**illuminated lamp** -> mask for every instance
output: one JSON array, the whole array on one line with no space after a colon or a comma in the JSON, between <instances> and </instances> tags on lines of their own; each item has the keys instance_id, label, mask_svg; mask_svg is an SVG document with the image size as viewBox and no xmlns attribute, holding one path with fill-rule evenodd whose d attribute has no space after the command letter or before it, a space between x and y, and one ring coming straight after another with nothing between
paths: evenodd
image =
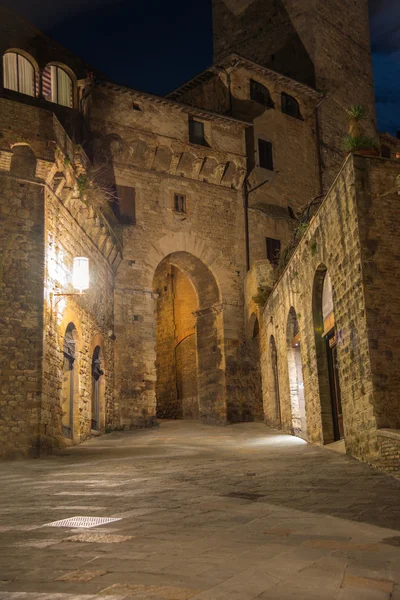
<instances>
[{"instance_id":1,"label":"illuminated lamp","mask_svg":"<svg viewBox=\"0 0 400 600\"><path fill-rule=\"evenodd\" d=\"M73 262L72 284L74 289L79 291L80 295L84 291L89 289L89 259L85 257L75 257Z\"/></svg>"}]
</instances>

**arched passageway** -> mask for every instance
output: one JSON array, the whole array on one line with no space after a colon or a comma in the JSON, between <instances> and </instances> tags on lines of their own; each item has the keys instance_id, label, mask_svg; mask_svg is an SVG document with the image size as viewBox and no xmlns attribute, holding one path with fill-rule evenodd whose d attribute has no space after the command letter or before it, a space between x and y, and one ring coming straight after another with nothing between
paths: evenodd
<instances>
[{"instance_id":1,"label":"arched passageway","mask_svg":"<svg viewBox=\"0 0 400 600\"><path fill-rule=\"evenodd\" d=\"M77 331L74 323L70 322L66 328L63 343L63 378L61 392L62 428L62 432L63 436L68 438L73 439L76 431L75 423L77 418L76 411L76 407L79 390L78 370L76 361L78 352L77 343Z\"/></svg>"},{"instance_id":2,"label":"arched passageway","mask_svg":"<svg viewBox=\"0 0 400 600\"><path fill-rule=\"evenodd\" d=\"M154 278L154 289L157 294L156 313L156 362L157 380L156 384L157 414L158 418L171 418L198 419L207 423L226 422L225 368L224 370L222 316L220 304L220 293L214 276L208 268L200 259L186 252L176 252L165 257L157 267Z\"/></svg>"},{"instance_id":3,"label":"arched passageway","mask_svg":"<svg viewBox=\"0 0 400 600\"><path fill-rule=\"evenodd\" d=\"M322 424L324 443L329 443L344 438L343 418L338 370L337 347L334 306L333 301L332 284L330 276L325 265L320 265L315 274L313 294L313 312L319 388Z\"/></svg>"},{"instance_id":4,"label":"arched passageway","mask_svg":"<svg viewBox=\"0 0 400 600\"><path fill-rule=\"evenodd\" d=\"M287 328L287 353L291 408L292 414L292 427L294 434L306 439L307 437L307 431L303 374L301 351L301 343L299 326L295 310L291 307L288 315Z\"/></svg>"}]
</instances>

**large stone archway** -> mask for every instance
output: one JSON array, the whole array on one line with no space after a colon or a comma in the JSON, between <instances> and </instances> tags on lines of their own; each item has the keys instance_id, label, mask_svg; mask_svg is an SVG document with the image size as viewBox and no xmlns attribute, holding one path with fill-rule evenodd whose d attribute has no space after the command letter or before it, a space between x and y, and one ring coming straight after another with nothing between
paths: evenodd
<instances>
[{"instance_id":1,"label":"large stone archway","mask_svg":"<svg viewBox=\"0 0 400 600\"><path fill-rule=\"evenodd\" d=\"M203 261L186 251L178 251L171 253L162 259L155 271L153 283L153 288L156 295L156 347L157 357L156 362L157 378L156 389L158 417L179 418L198 418L205 423L225 423L227 413L226 404L225 363L223 348L223 322L220 292L214 275Z\"/></svg>"}]
</instances>

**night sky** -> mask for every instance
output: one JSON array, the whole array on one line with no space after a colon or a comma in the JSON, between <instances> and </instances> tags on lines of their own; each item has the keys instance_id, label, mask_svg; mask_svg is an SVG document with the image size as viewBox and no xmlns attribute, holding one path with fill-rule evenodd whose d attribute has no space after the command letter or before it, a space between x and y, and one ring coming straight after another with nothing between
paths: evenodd
<instances>
[{"instance_id":1,"label":"night sky","mask_svg":"<svg viewBox=\"0 0 400 600\"><path fill-rule=\"evenodd\" d=\"M150 0L144 1L132 0L32 0L0 0L2 4L12 8L69 49L91 63L115 81L128 86L162 95L170 91L208 66L212 63L212 39L211 0ZM370 0L372 45L379 130L395 133L400 127L400 0Z\"/></svg>"}]
</instances>

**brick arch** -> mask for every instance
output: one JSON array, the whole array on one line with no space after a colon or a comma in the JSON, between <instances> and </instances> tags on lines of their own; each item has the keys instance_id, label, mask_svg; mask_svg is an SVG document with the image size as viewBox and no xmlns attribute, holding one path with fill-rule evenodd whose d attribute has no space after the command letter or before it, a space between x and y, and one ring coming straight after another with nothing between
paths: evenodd
<instances>
[{"instance_id":1,"label":"brick arch","mask_svg":"<svg viewBox=\"0 0 400 600\"><path fill-rule=\"evenodd\" d=\"M222 312L220 304L220 291L214 275L205 263L194 255L186 251L176 251L165 255L157 266L154 273L153 285L156 292L160 285L159 274L162 270L164 265L169 263L184 273L194 288L198 301L198 308L194 313L196 317L196 349L198 401L198 412L200 420L204 423L216 424L226 422L226 392L223 323ZM163 360L163 349L160 345L156 364L160 364ZM176 399L171 399L176 404ZM162 402L159 397L158 402Z\"/></svg>"}]
</instances>

